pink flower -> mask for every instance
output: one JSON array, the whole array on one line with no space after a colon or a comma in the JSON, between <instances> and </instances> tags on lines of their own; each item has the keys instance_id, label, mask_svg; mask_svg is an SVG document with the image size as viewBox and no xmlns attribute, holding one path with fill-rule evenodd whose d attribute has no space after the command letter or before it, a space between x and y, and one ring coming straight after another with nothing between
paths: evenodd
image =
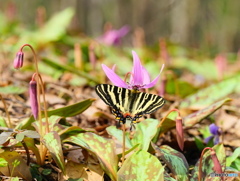
<instances>
[{"instance_id":1,"label":"pink flower","mask_svg":"<svg viewBox=\"0 0 240 181\"><path fill-rule=\"evenodd\" d=\"M32 77L32 79L29 84L29 90L30 100L30 104L33 116L34 116L35 120L37 120L38 116L38 107L37 92L37 83L34 78L35 77L35 73Z\"/></svg>"},{"instance_id":2,"label":"pink flower","mask_svg":"<svg viewBox=\"0 0 240 181\"><path fill-rule=\"evenodd\" d=\"M118 30L113 29L111 30L107 30L109 31L105 32L103 36L98 39L103 43L107 45L119 45L121 41L121 39L129 32L129 28L128 26L124 26Z\"/></svg>"},{"instance_id":3,"label":"pink flower","mask_svg":"<svg viewBox=\"0 0 240 181\"><path fill-rule=\"evenodd\" d=\"M160 76L160 74L164 67L164 64L162 67L158 76L152 81L150 81L150 77L149 74L145 68L143 67L139 58L135 51L132 51L133 59L133 67L131 73L130 73L131 75L129 84L128 84L123 80L115 73L113 69L108 68L106 65L102 64L102 67L106 75L113 84L119 87L121 87L131 89L140 89L153 87L157 82Z\"/></svg>"},{"instance_id":4,"label":"pink flower","mask_svg":"<svg viewBox=\"0 0 240 181\"><path fill-rule=\"evenodd\" d=\"M20 52L17 52L16 57L15 57L13 65L15 69L20 69L23 65L24 53L22 51L18 51Z\"/></svg>"}]
</instances>

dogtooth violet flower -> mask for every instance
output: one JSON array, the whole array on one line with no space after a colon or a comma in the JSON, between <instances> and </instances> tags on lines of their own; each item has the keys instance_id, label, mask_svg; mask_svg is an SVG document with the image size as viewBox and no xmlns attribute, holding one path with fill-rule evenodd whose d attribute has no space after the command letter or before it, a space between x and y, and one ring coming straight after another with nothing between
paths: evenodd
<instances>
[{"instance_id":1,"label":"dogtooth violet flower","mask_svg":"<svg viewBox=\"0 0 240 181\"><path fill-rule=\"evenodd\" d=\"M114 29L109 30L104 33L103 36L102 36L98 39L103 43L107 45L119 45L121 41L121 39L129 32L129 28L128 26L124 26L118 30Z\"/></svg>"},{"instance_id":2,"label":"dogtooth violet flower","mask_svg":"<svg viewBox=\"0 0 240 181\"><path fill-rule=\"evenodd\" d=\"M212 135L206 138L205 137L205 141L204 139L205 143L208 143L212 138L213 140L214 145L215 145L219 143L219 138L221 133L220 128L213 123L209 126L210 133L212 134Z\"/></svg>"},{"instance_id":3,"label":"dogtooth violet flower","mask_svg":"<svg viewBox=\"0 0 240 181\"><path fill-rule=\"evenodd\" d=\"M159 74L153 81L150 81L150 77L149 74L145 68L143 67L139 58L135 51L132 51L133 59L133 67L131 73L130 71L131 78L130 76L130 81L131 82L127 83L118 76L114 71L115 67L115 65L113 69L111 69L102 63L102 67L106 75L113 84L119 87L121 87L129 89L140 89L153 87L157 82L164 67L164 64L163 64Z\"/></svg>"}]
</instances>

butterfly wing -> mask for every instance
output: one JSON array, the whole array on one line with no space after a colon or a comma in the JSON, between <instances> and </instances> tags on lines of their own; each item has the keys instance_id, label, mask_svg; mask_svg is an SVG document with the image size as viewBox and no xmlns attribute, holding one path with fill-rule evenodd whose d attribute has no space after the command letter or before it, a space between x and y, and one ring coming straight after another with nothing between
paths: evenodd
<instances>
[{"instance_id":1,"label":"butterfly wing","mask_svg":"<svg viewBox=\"0 0 240 181\"><path fill-rule=\"evenodd\" d=\"M137 97L135 101L135 105L133 114L135 115L132 120L134 122L136 122L137 119L141 117L145 114L149 114L154 112L159 109L165 104L165 100L161 97L157 95L145 93L143 92L138 92L137 95Z\"/></svg>"},{"instance_id":2,"label":"butterfly wing","mask_svg":"<svg viewBox=\"0 0 240 181\"><path fill-rule=\"evenodd\" d=\"M95 88L97 95L108 105L113 108L113 113L116 117L116 119L118 119L124 123L125 123L126 118L124 117L122 113L126 113L127 111L127 107L128 101L127 96L128 98L131 94L131 90L115 86L106 84L100 84L95 87Z\"/></svg>"}]
</instances>

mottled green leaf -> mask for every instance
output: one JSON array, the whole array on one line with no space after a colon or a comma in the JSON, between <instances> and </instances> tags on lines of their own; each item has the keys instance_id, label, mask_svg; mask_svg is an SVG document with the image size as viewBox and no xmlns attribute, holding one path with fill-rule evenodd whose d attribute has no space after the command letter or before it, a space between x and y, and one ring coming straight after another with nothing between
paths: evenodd
<instances>
[{"instance_id":1,"label":"mottled green leaf","mask_svg":"<svg viewBox=\"0 0 240 181\"><path fill-rule=\"evenodd\" d=\"M55 129L55 127L61 118L60 116L52 116L48 117L49 130L51 131L55 131L57 132ZM38 121L34 121L36 122L32 123L32 125L40 135L40 122ZM46 130L47 127L46 120L44 117L42 120L42 130Z\"/></svg>"},{"instance_id":2,"label":"mottled green leaf","mask_svg":"<svg viewBox=\"0 0 240 181\"><path fill-rule=\"evenodd\" d=\"M58 109L47 111L49 117L53 115L61 117L68 117L75 116L81 113L87 109L87 108L91 106L92 102L96 100L94 99L86 99L86 100L67 106ZM30 118L23 121L15 127L17 128L15 129L33 129L32 124L35 120L32 115ZM43 116L43 111L42 114Z\"/></svg>"},{"instance_id":3,"label":"mottled green leaf","mask_svg":"<svg viewBox=\"0 0 240 181\"><path fill-rule=\"evenodd\" d=\"M111 134L111 136L116 138L120 143L123 143L123 131L119 129L116 128L116 126L110 126L106 128L107 131L110 136ZM130 139L129 134L130 133L126 132L125 137L125 144L126 148L130 149L133 146Z\"/></svg>"},{"instance_id":4,"label":"mottled green leaf","mask_svg":"<svg viewBox=\"0 0 240 181\"><path fill-rule=\"evenodd\" d=\"M215 173L214 169L214 165L212 159L211 160L210 150L209 150L205 152L202 161L202 176L203 180L208 177L211 173ZM219 144L212 147L215 151L219 161L223 168L224 171L225 159L226 159L225 150L223 144ZM198 162L194 168L192 172L192 176L190 180L193 181L194 181L198 180L199 168L199 160Z\"/></svg>"},{"instance_id":5,"label":"mottled green leaf","mask_svg":"<svg viewBox=\"0 0 240 181\"><path fill-rule=\"evenodd\" d=\"M58 132L61 137L61 138L65 138L69 136L79 134L77 133L91 132L93 131L89 131L81 128L77 126L70 126L72 127L67 127L62 130L58 130L60 131Z\"/></svg>"},{"instance_id":6,"label":"mottled green leaf","mask_svg":"<svg viewBox=\"0 0 240 181\"><path fill-rule=\"evenodd\" d=\"M17 86L9 85L10 86L0 87L0 93L3 94L21 94L25 92L26 92L27 89L21 86Z\"/></svg>"},{"instance_id":7,"label":"mottled green leaf","mask_svg":"<svg viewBox=\"0 0 240 181\"><path fill-rule=\"evenodd\" d=\"M129 133L126 133L125 140L125 144L127 148L131 148L132 147L139 144L139 147L137 148L147 151L149 147L149 145L151 141L157 132L157 127L159 123L159 121L155 119L146 119L135 125L136 127L136 129L132 139L130 141L130 137ZM122 130L118 129L114 126L112 126L107 128L108 133L114 137L121 143L123 142Z\"/></svg>"},{"instance_id":8,"label":"mottled green leaf","mask_svg":"<svg viewBox=\"0 0 240 181\"><path fill-rule=\"evenodd\" d=\"M156 119L146 119L140 122L140 123L136 125L136 130L134 134L132 139L131 140L132 145L140 144L139 147L139 149L147 151L149 147L151 141L157 132L157 127L159 123L160 122Z\"/></svg>"},{"instance_id":9,"label":"mottled green leaf","mask_svg":"<svg viewBox=\"0 0 240 181\"><path fill-rule=\"evenodd\" d=\"M185 108L190 109L200 109L210 105L217 101L218 101L225 98L230 94L234 92L236 88L239 83L240 79L240 75L238 75L236 76L231 78L220 82L216 84L211 85L211 86L201 90L194 94L189 96L181 102L179 108L181 109Z\"/></svg>"},{"instance_id":10,"label":"mottled green leaf","mask_svg":"<svg viewBox=\"0 0 240 181\"><path fill-rule=\"evenodd\" d=\"M70 137L64 140L64 142L68 142L73 143L80 146L93 153L97 156L99 161L102 168L105 172L111 179L115 181L117 179L116 177L118 162L118 158L115 152L115 148L116 146L113 140L104 138L92 133L88 132L84 133L81 133Z\"/></svg>"},{"instance_id":11,"label":"mottled green leaf","mask_svg":"<svg viewBox=\"0 0 240 181\"><path fill-rule=\"evenodd\" d=\"M43 138L43 142L45 146L46 146L50 153L52 157L60 169L65 173L65 166L63 154L62 150L61 141L59 136L58 133L53 131L46 134Z\"/></svg>"},{"instance_id":12,"label":"mottled green leaf","mask_svg":"<svg viewBox=\"0 0 240 181\"><path fill-rule=\"evenodd\" d=\"M123 165L120 169L117 174L118 176L118 181L164 181L164 174L163 176L164 169L159 160L154 156L147 152L143 150L139 150L133 154L125 160Z\"/></svg>"},{"instance_id":13,"label":"mottled green leaf","mask_svg":"<svg viewBox=\"0 0 240 181\"><path fill-rule=\"evenodd\" d=\"M189 167L186 159L183 154L177 151L166 145L160 146L160 148L155 145L153 145L157 153L157 154L171 170L172 173L174 174L177 179L177 180L186 181L188 180L188 169Z\"/></svg>"},{"instance_id":14,"label":"mottled green leaf","mask_svg":"<svg viewBox=\"0 0 240 181\"><path fill-rule=\"evenodd\" d=\"M193 113L183 118L183 123L186 127L190 127L196 124L206 117L213 113L223 105L229 102L230 101L232 100L228 98L223 100L222 100L215 103L203 109Z\"/></svg>"},{"instance_id":15,"label":"mottled green leaf","mask_svg":"<svg viewBox=\"0 0 240 181\"><path fill-rule=\"evenodd\" d=\"M170 176L169 174L165 172L164 175L164 181L178 181L173 178L171 177Z\"/></svg>"}]
</instances>

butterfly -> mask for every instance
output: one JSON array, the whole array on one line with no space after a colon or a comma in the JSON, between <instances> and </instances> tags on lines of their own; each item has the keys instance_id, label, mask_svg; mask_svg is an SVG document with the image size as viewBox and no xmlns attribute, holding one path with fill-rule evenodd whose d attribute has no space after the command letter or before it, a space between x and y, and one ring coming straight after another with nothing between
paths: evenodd
<instances>
[{"instance_id":1,"label":"butterfly","mask_svg":"<svg viewBox=\"0 0 240 181\"><path fill-rule=\"evenodd\" d=\"M97 94L105 103L111 107L112 107L112 113L116 116L116 120L119 120L119 123L125 124L127 119L131 120L131 126L135 123L137 123L138 119L142 117L145 114L149 114L154 112L160 108L165 104L165 100L161 97L157 95L140 92L139 90L135 89L132 90L115 86L107 84L100 84L95 87L95 90Z\"/></svg>"}]
</instances>

